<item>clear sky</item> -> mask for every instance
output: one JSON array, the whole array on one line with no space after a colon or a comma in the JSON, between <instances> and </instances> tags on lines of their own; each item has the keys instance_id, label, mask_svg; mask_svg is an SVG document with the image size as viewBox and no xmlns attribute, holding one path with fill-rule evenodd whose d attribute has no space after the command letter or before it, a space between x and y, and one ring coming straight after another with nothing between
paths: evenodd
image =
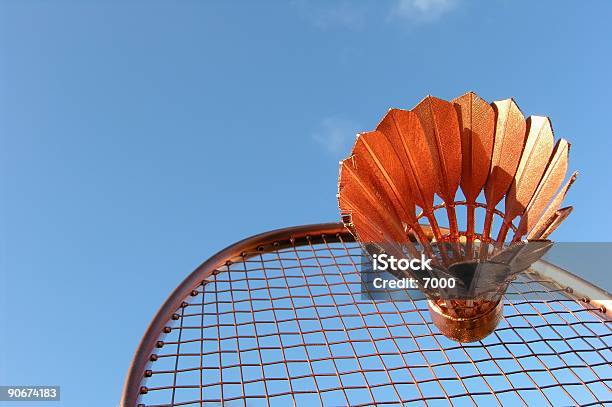
<instances>
[{"instance_id":1,"label":"clear sky","mask_svg":"<svg viewBox=\"0 0 612 407\"><path fill-rule=\"evenodd\" d=\"M571 168L582 171L567 200L576 210L553 237L566 241L610 241L610 116L612 57L612 2L522 1L395 0L359 2L253 1L200 2L112 1L2 1L0 7L0 384L61 384L63 406L109 406L117 404L124 376L138 341L159 305L182 278L214 252L241 238L277 227L339 220L335 195L339 160L347 154L357 131L372 129L389 107L410 108L428 93L449 100L471 89L490 101L513 96L525 114L550 115L556 135L572 141Z\"/></svg>"}]
</instances>

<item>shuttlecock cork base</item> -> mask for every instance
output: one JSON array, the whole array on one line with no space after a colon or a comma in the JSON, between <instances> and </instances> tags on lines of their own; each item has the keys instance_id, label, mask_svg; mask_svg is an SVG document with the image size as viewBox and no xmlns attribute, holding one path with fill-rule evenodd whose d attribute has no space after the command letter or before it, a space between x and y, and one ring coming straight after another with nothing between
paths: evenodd
<instances>
[{"instance_id":1,"label":"shuttlecock cork base","mask_svg":"<svg viewBox=\"0 0 612 407\"><path fill-rule=\"evenodd\" d=\"M429 95L411 110L390 109L374 131L358 134L350 156L340 163L338 200L343 222L364 248L410 258L424 254L433 259L435 274L458 279L460 283L455 290L425 289L433 322L445 336L463 343L482 339L494 330L503 315L503 294L510 281L542 256L551 245L546 239L571 212L571 207L559 208L576 176L575 172L563 186L567 170L570 145L564 138L555 143L550 119L538 116L525 118L512 98L489 103L471 92L448 102Z\"/></svg>"},{"instance_id":2,"label":"shuttlecock cork base","mask_svg":"<svg viewBox=\"0 0 612 407\"><path fill-rule=\"evenodd\" d=\"M478 312L465 316L459 316L449 315L447 310L441 307L434 300L429 300L428 305L431 317L433 322L443 335L456 341L464 343L478 341L488 336L495 330L503 315L503 301L499 300L497 303L483 308L482 312Z\"/></svg>"}]
</instances>

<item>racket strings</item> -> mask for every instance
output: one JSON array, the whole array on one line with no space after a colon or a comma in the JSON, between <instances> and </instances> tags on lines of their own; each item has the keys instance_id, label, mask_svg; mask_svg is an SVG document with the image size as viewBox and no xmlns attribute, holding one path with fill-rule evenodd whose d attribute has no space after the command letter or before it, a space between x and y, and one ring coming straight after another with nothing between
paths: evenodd
<instances>
[{"instance_id":1,"label":"racket strings","mask_svg":"<svg viewBox=\"0 0 612 407\"><path fill-rule=\"evenodd\" d=\"M344 405L460 404L559 405L596 405L611 398L612 330L609 323L595 314L594 310L565 295L564 288L549 281L522 275L510 285L504 300L504 319L494 334L479 342L463 344L451 341L438 333L430 318L426 300L421 296L406 296L392 300L374 300L362 293L363 258L359 246L338 236L317 236L317 239L274 250L260 250L244 253L241 260L228 263L194 289L167 324L168 333L160 333L153 362L147 368L140 403L147 406Z\"/></svg>"}]
</instances>

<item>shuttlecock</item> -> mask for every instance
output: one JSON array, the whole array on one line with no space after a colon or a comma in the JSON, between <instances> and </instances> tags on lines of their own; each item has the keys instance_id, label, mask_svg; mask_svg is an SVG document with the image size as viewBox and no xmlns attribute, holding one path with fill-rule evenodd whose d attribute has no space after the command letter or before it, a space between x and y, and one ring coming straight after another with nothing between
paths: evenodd
<instances>
[{"instance_id":1,"label":"shuttlecock","mask_svg":"<svg viewBox=\"0 0 612 407\"><path fill-rule=\"evenodd\" d=\"M350 156L340 163L338 199L343 221L358 241L365 247L404 257L418 257L422 252L433 259L435 266L429 276L458 278L460 284L454 289L423 289L428 298L433 321L444 334L462 342L480 339L492 332L501 317L503 292L511 279L541 257L550 245L544 241L571 212L572 207L560 208L565 195L576 177L575 172L562 187L568 164L569 144L564 138L555 143L549 118L532 116L526 120L513 99L488 103L471 92L450 102L429 96L411 110L391 109L373 131L359 134ZM423 279L422 273L414 277Z\"/></svg>"}]
</instances>

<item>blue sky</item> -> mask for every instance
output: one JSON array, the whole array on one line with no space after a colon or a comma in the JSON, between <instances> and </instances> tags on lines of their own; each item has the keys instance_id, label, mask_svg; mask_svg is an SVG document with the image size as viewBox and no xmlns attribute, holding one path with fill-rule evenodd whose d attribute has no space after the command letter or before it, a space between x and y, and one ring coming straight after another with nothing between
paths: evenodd
<instances>
[{"instance_id":1,"label":"blue sky","mask_svg":"<svg viewBox=\"0 0 612 407\"><path fill-rule=\"evenodd\" d=\"M357 131L372 129L389 107L410 108L427 94L449 99L472 89L489 101L514 96L525 114L550 115L556 135L572 141L571 168L582 172L567 200L576 210L553 237L563 241L608 241L612 223L606 207L611 200L609 107L612 96L611 3L607 2L410 0L370 2L163 2L25 1L0 3L0 312L0 384L60 384L64 406L107 406L117 404L122 382L134 349L153 314L171 289L198 264L223 247L246 236L284 226L337 220L336 191L337 161L347 154Z\"/></svg>"}]
</instances>

